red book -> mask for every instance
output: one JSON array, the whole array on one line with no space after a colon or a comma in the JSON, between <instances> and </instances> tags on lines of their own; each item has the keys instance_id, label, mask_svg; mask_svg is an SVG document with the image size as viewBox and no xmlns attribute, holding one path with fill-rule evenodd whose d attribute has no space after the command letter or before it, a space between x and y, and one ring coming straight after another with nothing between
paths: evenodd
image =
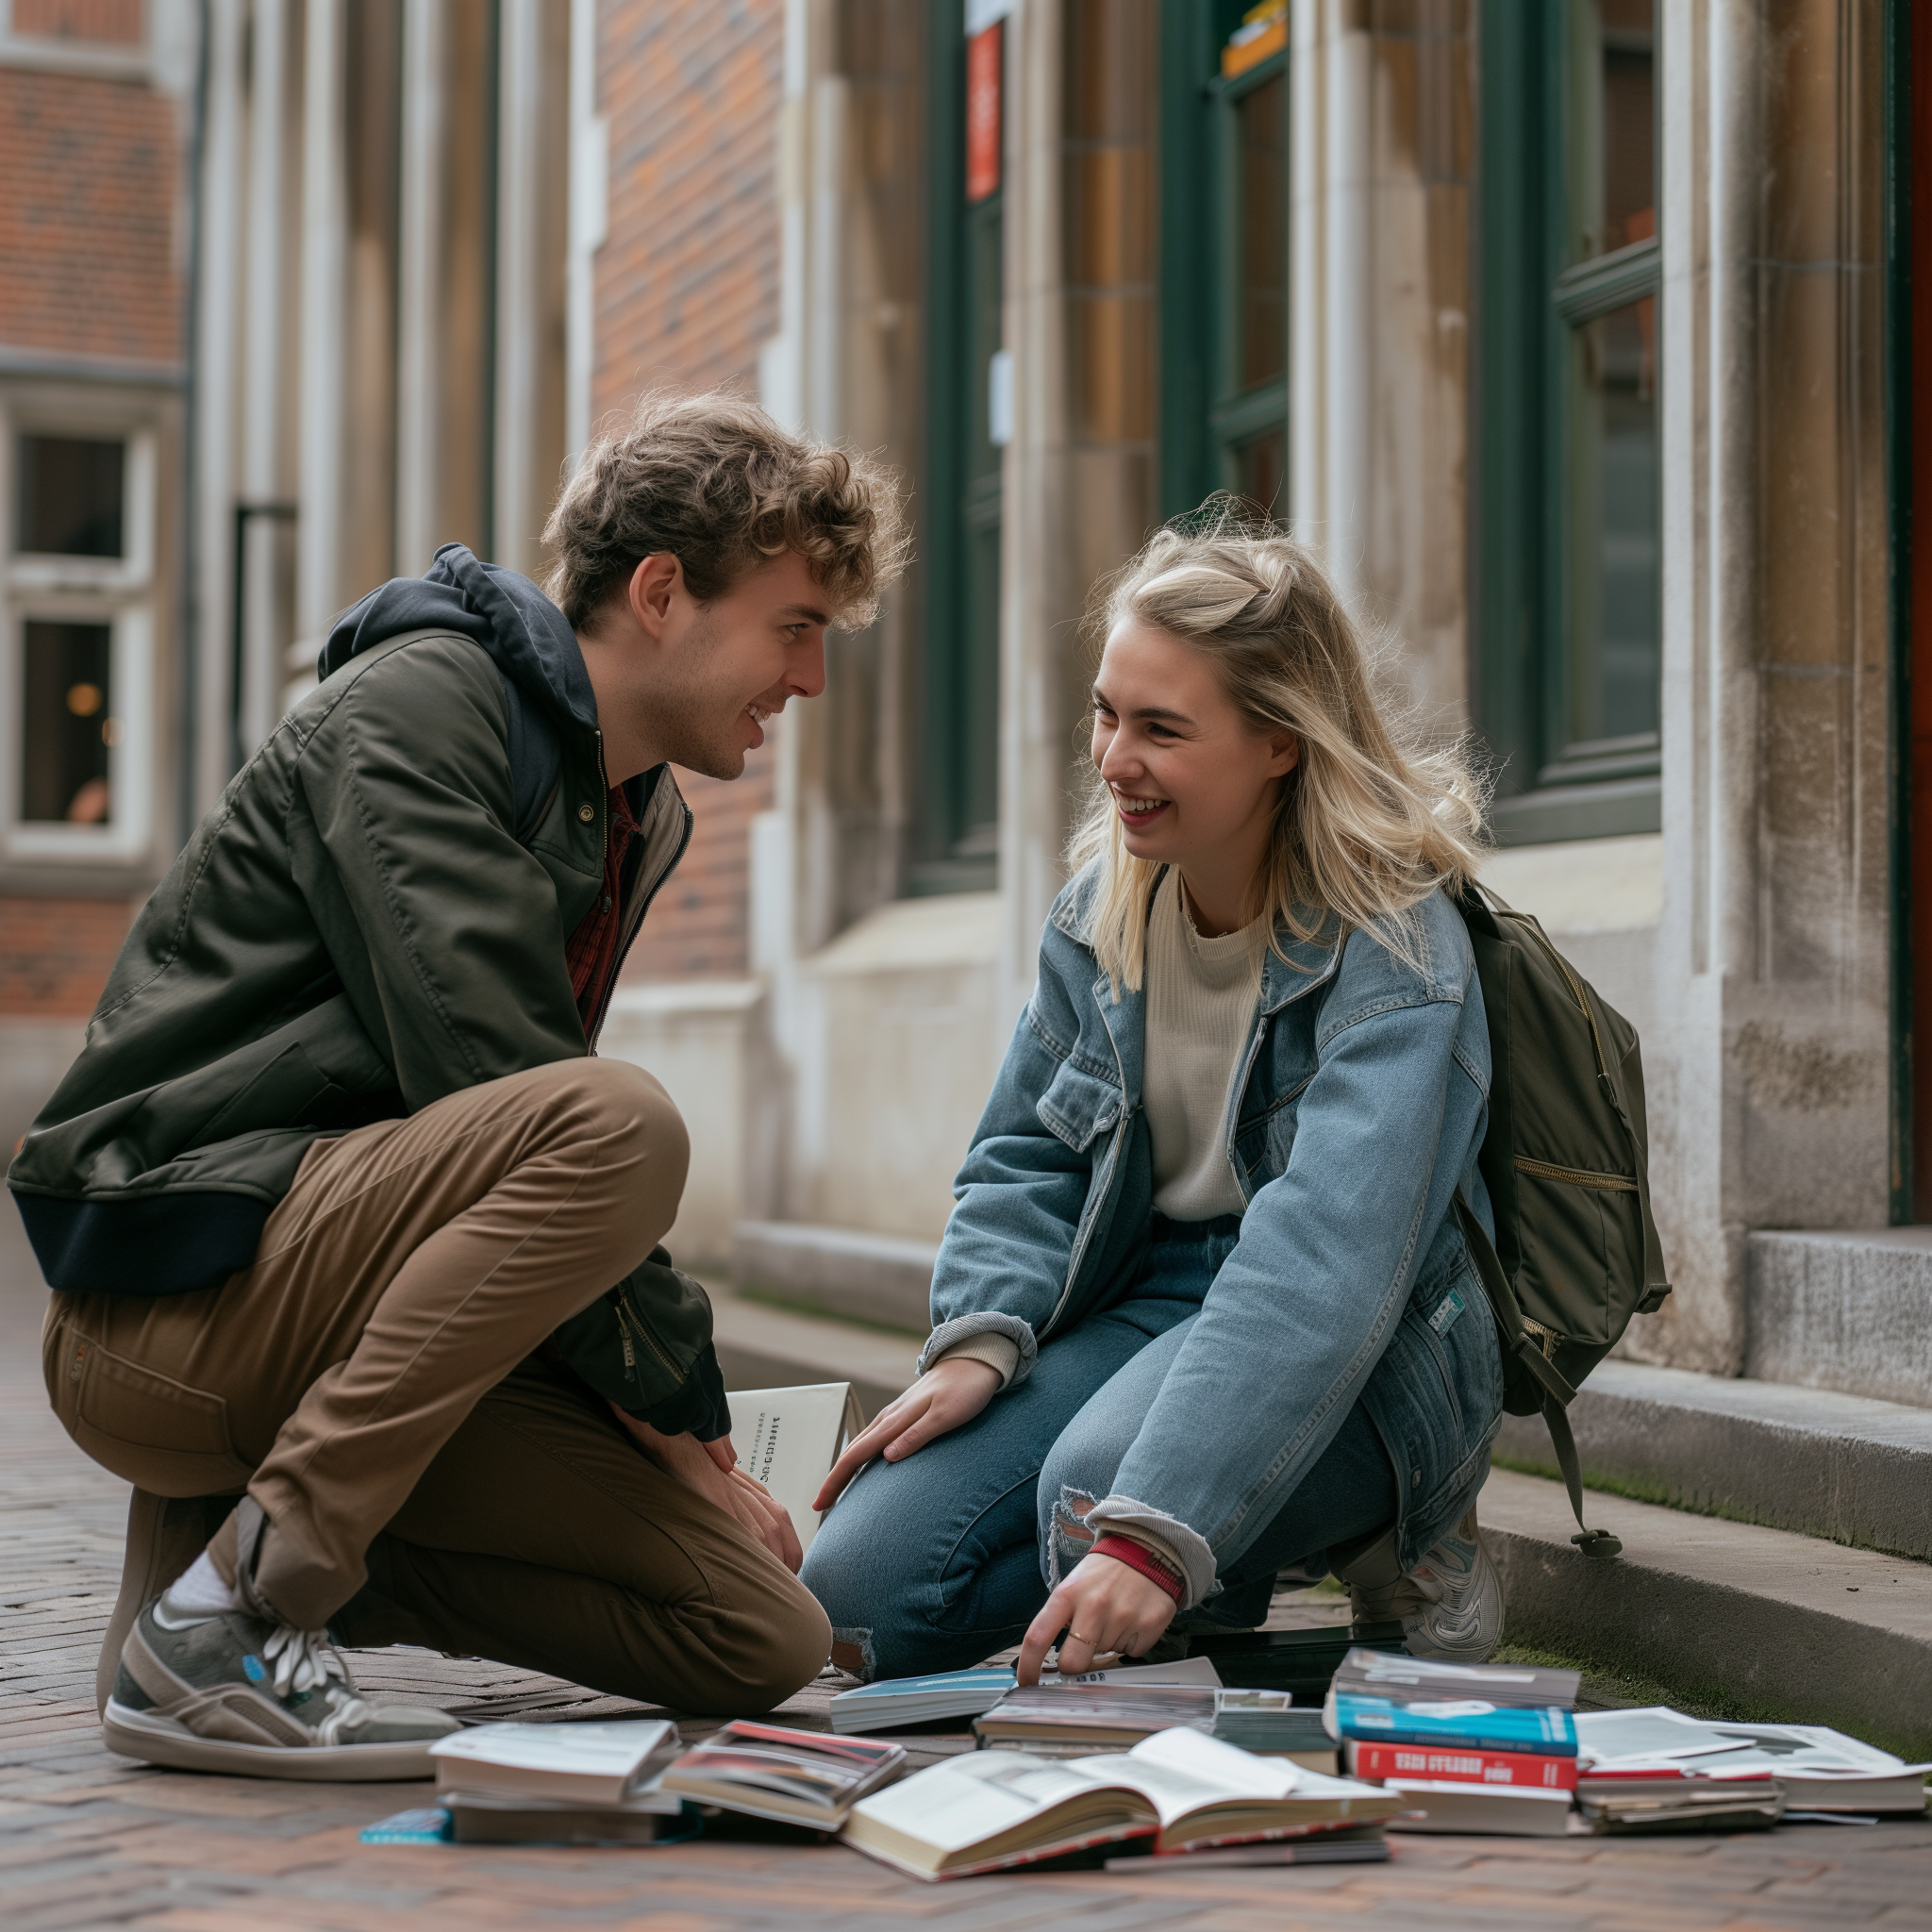
<instances>
[{"instance_id":1,"label":"red book","mask_svg":"<svg viewBox=\"0 0 1932 1932\"><path fill-rule=\"evenodd\" d=\"M1342 1743L1346 1768L1354 1777L1370 1781L1396 1778L1471 1784L1491 1787L1574 1790L1577 1777L1577 1762L1574 1757L1463 1748L1347 1740Z\"/></svg>"}]
</instances>

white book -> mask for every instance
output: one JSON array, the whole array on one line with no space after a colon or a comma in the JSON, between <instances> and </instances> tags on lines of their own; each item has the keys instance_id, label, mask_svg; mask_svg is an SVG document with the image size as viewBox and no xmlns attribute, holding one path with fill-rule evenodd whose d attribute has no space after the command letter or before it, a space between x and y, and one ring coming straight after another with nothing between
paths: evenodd
<instances>
[{"instance_id":1,"label":"white book","mask_svg":"<svg viewBox=\"0 0 1932 1932\"><path fill-rule=\"evenodd\" d=\"M1274 1757L1259 1757L1192 1730L1177 1727L1145 1739L1127 1753L1053 1760L1016 1751L969 1753L929 1767L855 1805L842 1837L856 1848L918 1878L935 1880L1014 1866L1115 1840L1152 1836L1158 1853L1229 1841L1290 1837L1337 1824L1374 1824L1404 1809L1408 1801L1372 1786L1309 1772Z\"/></svg>"},{"instance_id":2,"label":"white book","mask_svg":"<svg viewBox=\"0 0 1932 1932\"><path fill-rule=\"evenodd\" d=\"M732 1420L732 1440L739 1452L738 1467L763 1485L789 1513L803 1549L809 1549L821 1519L811 1507L822 1483L848 1441L864 1428L865 1419L850 1382L727 1392Z\"/></svg>"},{"instance_id":3,"label":"white book","mask_svg":"<svg viewBox=\"0 0 1932 1932\"><path fill-rule=\"evenodd\" d=\"M462 1730L429 1746L440 1789L470 1794L562 1800L583 1805L621 1805L676 1755L680 1743L675 1724L663 1720L627 1720L599 1723L491 1724Z\"/></svg>"}]
</instances>

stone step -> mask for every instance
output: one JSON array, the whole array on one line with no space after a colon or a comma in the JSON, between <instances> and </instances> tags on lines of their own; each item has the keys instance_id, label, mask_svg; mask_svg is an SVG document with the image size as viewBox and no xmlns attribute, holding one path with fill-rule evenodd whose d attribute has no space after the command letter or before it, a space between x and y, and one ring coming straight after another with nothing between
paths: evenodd
<instances>
[{"instance_id":1,"label":"stone step","mask_svg":"<svg viewBox=\"0 0 1932 1932\"><path fill-rule=\"evenodd\" d=\"M726 1387L743 1390L837 1380L851 1381L869 1420L913 1381L922 1337L897 1335L774 1306L741 1296L730 1285L708 1278L704 1283L712 1300L716 1346Z\"/></svg>"},{"instance_id":2,"label":"stone step","mask_svg":"<svg viewBox=\"0 0 1932 1932\"><path fill-rule=\"evenodd\" d=\"M1585 1499L1588 1522L1623 1539L1623 1555L1607 1561L1586 1557L1569 1541L1575 1528L1561 1484L1505 1470L1493 1471L1477 1505L1482 1532L1505 1579L1507 1641L1647 1677L1685 1695L1733 1702L1749 1715L1829 1724L1918 1761L1932 1757L1932 1566L1833 1544L1780 1529L1701 1516L1595 1492Z\"/></svg>"},{"instance_id":3,"label":"stone step","mask_svg":"<svg viewBox=\"0 0 1932 1932\"><path fill-rule=\"evenodd\" d=\"M1747 1347L1743 1372L1754 1378L1932 1407L1932 1225L1862 1231L1760 1231L1749 1236L1746 1245Z\"/></svg>"},{"instance_id":4,"label":"stone step","mask_svg":"<svg viewBox=\"0 0 1932 1932\"><path fill-rule=\"evenodd\" d=\"M926 1241L816 1224L743 1222L735 1228L734 1278L742 1285L779 1298L808 1305L832 1314L893 1326L923 1335L928 1332L929 1290L938 1245Z\"/></svg>"},{"instance_id":5,"label":"stone step","mask_svg":"<svg viewBox=\"0 0 1932 1932\"><path fill-rule=\"evenodd\" d=\"M1932 1409L1754 1379L1735 1380L1608 1360L1588 1379L1569 1411L1585 1477L1648 1501L1924 1559L1932 1559ZM1498 1461L1545 1476L1558 1474L1549 1433L1541 1416L1506 1418L1496 1451Z\"/></svg>"}]
</instances>

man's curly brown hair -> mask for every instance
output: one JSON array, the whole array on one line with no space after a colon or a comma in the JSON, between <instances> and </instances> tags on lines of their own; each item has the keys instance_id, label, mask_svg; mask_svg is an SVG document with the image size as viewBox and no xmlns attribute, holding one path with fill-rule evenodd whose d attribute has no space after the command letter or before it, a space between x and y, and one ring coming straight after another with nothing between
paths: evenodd
<instances>
[{"instance_id":1,"label":"man's curly brown hair","mask_svg":"<svg viewBox=\"0 0 1932 1932\"><path fill-rule=\"evenodd\" d=\"M702 605L727 593L758 563L790 552L801 557L832 607L834 626L852 631L873 621L882 592L905 568L908 541L894 476L873 458L789 432L767 413L730 391L692 395L647 394L622 433L600 437L587 451L548 520L542 538L554 560L543 588L575 629L586 631L646 556L675 555L691 595Z\"/></svg>"}]
</instances>

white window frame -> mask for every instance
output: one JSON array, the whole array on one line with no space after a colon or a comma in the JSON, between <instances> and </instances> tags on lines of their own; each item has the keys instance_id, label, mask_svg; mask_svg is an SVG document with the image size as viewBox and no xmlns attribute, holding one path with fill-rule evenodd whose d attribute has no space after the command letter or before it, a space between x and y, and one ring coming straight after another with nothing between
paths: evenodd
<instances>
[{"instance_id":1,"label":"white window frame","mask_svg":"<svg viewBox=\"0 0 1932 1932\"><path fill-rule=\"evenodd\" d=\"M128 413L43 409L18 400L0 409L0 853L7 859L119 867L145 857L153 837L157 687L156 540L158 437L153 423ZM110 628L109 695L121 736L108 749L109 820L100 825L74 825L23 819L21 738L25 724L25 630L29 621L107 624ZM123 525L124 556L114 559L42 555L15 550L20 438L38 435L121 441L125 445Z\"/></svg>"}]
</instances>

